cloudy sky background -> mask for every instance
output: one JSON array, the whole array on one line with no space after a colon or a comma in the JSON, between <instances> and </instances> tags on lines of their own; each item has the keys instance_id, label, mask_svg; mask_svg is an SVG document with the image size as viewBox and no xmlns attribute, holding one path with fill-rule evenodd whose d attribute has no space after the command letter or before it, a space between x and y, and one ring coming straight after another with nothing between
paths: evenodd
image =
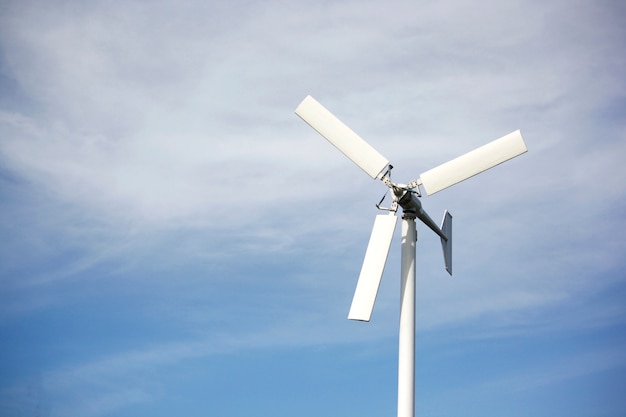
<instances>
[{"instance_id":1,"label":"cloudy sky background","mask_svg":"<svg viewBox=\"0 0 626 417\"><path fill-rule=\"evenodd\" d=\"M418 224L416 414L426 416L623 416L626 411L626 286L625 261L626 164L626 6L620 1L561 1L437 2L137 1L2 1L0 7L0 414L4 416L379 416L396 414L399 275L399 240L394 242L371 324L349 322L347 313L383 185L371 180L298 118L293 110L310 93L394 163L394 180L407 183L426 170L519 128L530 152L494 169L421 201L434 219L448 208L454 216L454 277L445 273L437 236Z\"/></svg>"}]
</instances>

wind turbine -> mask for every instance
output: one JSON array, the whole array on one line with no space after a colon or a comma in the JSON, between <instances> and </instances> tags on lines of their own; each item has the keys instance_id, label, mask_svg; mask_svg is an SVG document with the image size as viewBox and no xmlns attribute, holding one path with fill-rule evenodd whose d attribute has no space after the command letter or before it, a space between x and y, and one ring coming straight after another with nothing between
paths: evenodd
<instances>
[{"instance_id":1,"label":"wind turbine","mask_svg":"<svg viewBox=\"0 0 626 417\"><path fill-rule=\"evenodd\" d=\"M401 278L401 293L399 341L398 388L398 417L414 417L415 399L415 261L417 236L415 218L419 219L440 237L443 251L445 269L452 275L452 216L445 210L441 226L437 225L423 209L419 197L421 197L420 185L428 196L433 194L526 152L527 148L519 130L514 132L421 174L419 178L405 184L393 183L390 177L392 166L389 161L312 97L307 95L294 112L372 178L381 180L390 189L393 200L388 214L377 215L374 224L348 316L350 320L369 321L373 308L397 222L396 212L399 205L402 209Z\"/></svg>"}]
</instances>

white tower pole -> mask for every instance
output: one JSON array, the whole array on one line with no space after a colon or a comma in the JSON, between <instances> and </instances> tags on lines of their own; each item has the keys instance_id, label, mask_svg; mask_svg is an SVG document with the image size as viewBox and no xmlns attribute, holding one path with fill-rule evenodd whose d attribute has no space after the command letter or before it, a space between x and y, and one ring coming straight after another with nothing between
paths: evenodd
<instances>
[{"instance_id":1,"label":"white tower pole","mask_svg":"<svg viewBox=\"0 0 626 417\"><path fill-rule=\"evenodd\" d=\"M415 219L415 214L405 212L402 219L401 266L401 294L399 338L398 385L398 417L414 417L415 401L415 317L416 305L415 283L416 279L415 272L416 249L417 235Z\"/></svg>"}]
</instances>

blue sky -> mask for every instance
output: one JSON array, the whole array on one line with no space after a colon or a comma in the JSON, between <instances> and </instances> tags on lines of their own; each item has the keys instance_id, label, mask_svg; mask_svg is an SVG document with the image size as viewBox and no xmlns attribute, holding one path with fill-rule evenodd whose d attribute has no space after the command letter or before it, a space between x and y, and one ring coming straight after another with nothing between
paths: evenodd
<instances>
[{"instance_id":1,"label":"blue sky","mask_svg":"<svg viewBox=\"0 0 626 417\"><path fill-rule=\"evenodd\" d=\"M622 416L626 414L626 263L625 259L626 165L626 7L620 1L337 1L333 2L239 1L122 1L3 1L0 11L0 416L379 416L396 414L399 277L398 227L371 323L350 322L346 318L383 185L367 177L298 118L293 110L310 93L394 163L394 180L407 183L426 170L520 128L530 152L494 169L421 201L434 219L447 209L454 215L454 277L444 271L437 235L418 224L417 299L416 414L422 416Z\"/></svg>"}]
</instances>

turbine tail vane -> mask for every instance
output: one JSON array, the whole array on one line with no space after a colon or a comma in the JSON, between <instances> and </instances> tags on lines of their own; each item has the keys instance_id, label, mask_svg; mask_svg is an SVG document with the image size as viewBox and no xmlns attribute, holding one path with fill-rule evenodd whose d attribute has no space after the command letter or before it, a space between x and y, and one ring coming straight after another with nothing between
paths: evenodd
<instances>
[{"instance_id":1,"label":"turbine tail vane","mask_svg":"<svg viewBox=\"0 0 626 417\"><path fill-rule=\"evenodd\" d=\"M441 230L445 237L441 237L441 242L444 259L444 263L446 271L452 276L452 215L446 210L442 221Z\"/></svg>"}]
</instances>

